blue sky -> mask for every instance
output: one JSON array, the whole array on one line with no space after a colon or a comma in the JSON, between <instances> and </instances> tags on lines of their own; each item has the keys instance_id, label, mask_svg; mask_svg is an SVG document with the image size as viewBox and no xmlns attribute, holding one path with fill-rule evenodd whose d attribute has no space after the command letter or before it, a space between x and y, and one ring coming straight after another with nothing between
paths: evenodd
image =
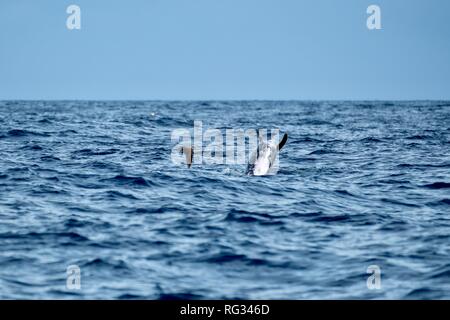
<instances>
[{"instance_id":1,"label":"blue sky","mask_svg":"<svg viewBox=\"0 0 450 320\"><path fill-rule=\"evenodd\" d=\"M94 0L0 0L0 99L269 99L450 99L450 0L385 0L381 1L349 0L143 0L117 1ZM381 6L382 30L369 31L366 26L366 9L371 3ZM66 27L66 7L74 3L81 7L81 30L70 31Z\"/></svg>"}]
</instances>

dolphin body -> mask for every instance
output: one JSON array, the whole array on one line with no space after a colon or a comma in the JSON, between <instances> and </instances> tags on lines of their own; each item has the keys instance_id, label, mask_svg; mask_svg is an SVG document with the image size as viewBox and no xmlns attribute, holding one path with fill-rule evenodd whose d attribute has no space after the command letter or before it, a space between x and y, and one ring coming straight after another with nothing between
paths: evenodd
<instances>
[{"instance_id":1,"label":"dolphin body","mask_svg":"<svg viewBox=\"0 0 450 320\"><path fill-rule=\"evenodd\" d=\"M285 133L282 139L278 143L273 140L265 141L258 133L258 141L259 139L257 150L251 155L250 160L247 166L246 175L260 176L274 174L273 170L277 154L286 143L288 138L287 132ZM194 152L192 147L185 146L180 148L180 153L185 154L187 167L190 168L193 162L193 156Z\"/></svg>"},{"instance_id":2,"label":"dolphin body","mask_svg":"<svg viewBox=\"0 0 450 320\"><path fill-rule=\"evenodd\" d=\"M266 141L260 136L258 138L259 141L257 149L251 156L247 167L246 174L249 175L260 176L274 174L273 170L276 158L278 153L287 141L288 137L289 136L285 133L280 141L280 142L272 140Z\"/></svg>"}]
</instances>

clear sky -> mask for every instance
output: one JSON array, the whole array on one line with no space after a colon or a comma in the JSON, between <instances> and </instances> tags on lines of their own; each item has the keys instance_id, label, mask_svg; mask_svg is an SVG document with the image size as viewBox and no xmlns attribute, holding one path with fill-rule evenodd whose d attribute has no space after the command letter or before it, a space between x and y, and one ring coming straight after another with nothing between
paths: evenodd
<instances>
[{"instance_id":1,"label":"clear sky","mask_svg":"<svg viewBox=\"0 0 450 320\"><path fill-rule=\"evenodd\" d=\"M0 99L276 99L450 99L450 1L445 0L215 0L0 0ZM366 26L367 8L371 3L381 6L382 30L369 31ZM66 29L67 8L71 3L81 6L81 30Z\"/></svg>"}]
</instances>

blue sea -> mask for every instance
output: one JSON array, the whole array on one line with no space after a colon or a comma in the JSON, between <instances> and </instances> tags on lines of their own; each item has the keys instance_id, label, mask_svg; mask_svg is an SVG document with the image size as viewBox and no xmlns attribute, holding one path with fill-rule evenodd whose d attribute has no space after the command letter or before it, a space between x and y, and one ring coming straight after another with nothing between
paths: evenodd
<instances>
[{"instance_id":1,"label":"blue sea","mask_svg":"<svg viewBox=\"0 0 450 320\"><path fill-rule=\"evenodd\" d=\"M0 298L5 299L450 299L450 101L360 101L176 101L1 101L0 106ZM246 165L193 165L191 169L171 162L171 132L178 128L192 129L195 120L202 121L204 128L278 129L289 134L289 140L279 154L280 169L276 175L258 177L245 175ZM67 288L67 266L79 266L81 289ZM367 268L374 265L381 270L379 289L369 289Z\"/></svg>"}]
</instances>

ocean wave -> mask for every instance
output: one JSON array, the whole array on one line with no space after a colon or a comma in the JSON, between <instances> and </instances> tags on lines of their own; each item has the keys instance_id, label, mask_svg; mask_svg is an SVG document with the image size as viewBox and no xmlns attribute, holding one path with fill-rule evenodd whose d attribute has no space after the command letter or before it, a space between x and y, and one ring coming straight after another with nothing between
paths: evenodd
<instances>
[{"instance_id":1,"label":"ocean wave","mask_svg":"<svg viewBox=\"0 0 450 320\"><path fill-rule=\"evenodd\" d=\"M423 187L431 189L446 189L450 188L450 183L442 182L434 182L434 183L423 185Z\"/></svg>"},{"instance_id":2,"label":"ocean wave","mask_svg":"<svg viewBox=\"0 0 450 320\"><path fill-rule=\"evenodd\" d=\"M450 110L445 102L395 102L206 101L110 101L106 102L86 101L0 102L0 248L1 280L4 298L157 299L301 299L305 298L406 299L450 298L446 285L450 268L447 263L450 163L447 159ZM280 168L276 175L265 177L245 176L245 165L194 165L191 169L171 162L171 129L178 128L192 129L195 120L202 120L205 128L276 128L289 133L289 141L279 154ZM372 264L380 265L386 290L367 291L365 270ZM65 269L73 263L81 268L82 290L74 294L65 289ZM11 275L20 280L13 283Z\"/></svg>"},{"instance_id":3,"label":"ocean wave","mask_svg":"<svg viewBox=\"0 0 450 320\"><path fill-rule=\"evenodd\" d=\"M44 137L51 136L47 133L39 132L29 130L21 129L12 129L7 132L7 136L10 137L22 137L33 136Z\"/></svg>"}]
</instances>

